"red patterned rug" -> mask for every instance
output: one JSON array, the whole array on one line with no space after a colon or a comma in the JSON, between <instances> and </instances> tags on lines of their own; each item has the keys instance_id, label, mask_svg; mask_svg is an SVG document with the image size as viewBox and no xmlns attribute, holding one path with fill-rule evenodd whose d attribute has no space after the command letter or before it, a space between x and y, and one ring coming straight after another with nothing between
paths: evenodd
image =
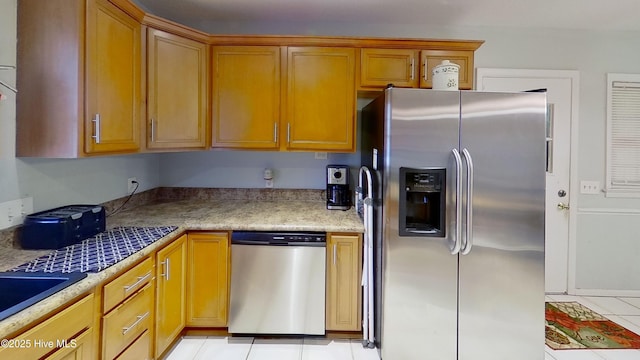
<instances>
[{"instance_id":1,"label":"red patterned rug","mask_svg":"<svg viewBox=\"0 0 640 360\"><path fill-rule=\"evenodd\" d=\"M640 349L640 336L633 332L611 321L580 304L576 302L547 302L545 309L546 324L545 329L545 343L554 350L565 349Z\"/></svg>"}]
</instances>

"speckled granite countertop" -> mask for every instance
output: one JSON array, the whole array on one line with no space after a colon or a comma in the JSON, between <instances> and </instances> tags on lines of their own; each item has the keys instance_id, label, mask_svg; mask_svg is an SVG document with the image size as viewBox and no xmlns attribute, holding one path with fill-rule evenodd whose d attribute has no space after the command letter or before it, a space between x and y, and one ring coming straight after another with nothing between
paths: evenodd
<instances>
[{"instance_id":1,"label":"speckled granite countertop","mask_svg":"<svg viewBox=\"0 0 640 360\"><path fill-rule=\"evenodd\" d=\"M0 339L5 338L69 301L99 285L123 270L131 266L141 259L161 248L180 234L188 230L261 230L286 231L360 232L364 232L364 228L361 220L354 209L346 211L327 210L324 201L285 200L230 200L191 199L187 200L167 200L141 206L115 214L107 219L107 227L126 226L178 226L177 230L141 250L137 253L98 273L89 273L85 279L59 292L0 322ZM52 250L25 250L4 246L0 252L0 271L5 271L43 255L48 254Z\"/></svg>"}]
</instances>

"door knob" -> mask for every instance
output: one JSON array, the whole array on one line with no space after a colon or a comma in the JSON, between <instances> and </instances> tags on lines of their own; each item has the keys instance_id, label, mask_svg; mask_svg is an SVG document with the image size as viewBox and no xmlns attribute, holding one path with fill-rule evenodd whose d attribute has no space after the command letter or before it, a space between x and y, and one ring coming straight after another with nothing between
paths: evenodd
<instances>
[{"instance_id":1,"label":"door knob","mask_svg":"<svg viewBox=\"0 0 640 360\"><path fill-rule=\"evenodd\" d=\"M569 209L569 205L562 203L558 203L557 208L560 210L567 210Z\"/></svg>"}]
</instances>

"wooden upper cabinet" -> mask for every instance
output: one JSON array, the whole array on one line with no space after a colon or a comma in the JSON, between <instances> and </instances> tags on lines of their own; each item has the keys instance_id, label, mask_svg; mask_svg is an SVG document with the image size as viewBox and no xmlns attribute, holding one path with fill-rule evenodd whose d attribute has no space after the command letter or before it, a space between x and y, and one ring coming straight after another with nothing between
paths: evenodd
<instances>
[{"instance_id":1,"label":"wooden upper cabinet","mask_svg":"<svg viewBox=\"0 0 640 360\"><path fill-rule=\"evenodd\" d=\"M470 50L420 50L398 49L382 49L366 48L360 50L360 74L359 90L368 90L384 88L389 84L399 87L422 88L432 88L432 69L444 60L449 60L454 63L460 65L459 76L459 89L473 89L474 51Z\"/></svg>"},{"instance_id":2,"label":"wooden upper cabinet","mask_svg":"<svg viewBox=\"0 0 640 360\"><path fill-rule=\"evenodd\" d=\"M389 83L397 87L417 87L419 82L419 51L415 50L399 49L376 49L366 48L360 50L360 87L386 87Z\"/></svg>"},{"instance_id":3,"label":"wooden upper cabinet","mask_svg":"<svg viewBox=\"0 0 640 360\"><path fill-rule=\"evenodd\" d=\"M432 88L432 74L431 69L439 64L444 60L448 60L459 65L459 89L467 90L473 88L474 55L474 51L446 50L423 50L421 53L421 61L423 72L420 78L420 88Z\"/></svg>"},{"instance_id":4,"label":"wooden upper cabinet","mask_svg":"<svg viewBox=\"0 0 640 360\"><path fill-rule=\"evenodd\" d=\"M208 45L197 41L152 28L148 28L147 39L147 99L146 143L148 149L203 149L207 148L208 128L208 70L209 66Z\"/></svg>"},{"instance_id":5,"label":"wooden upper cabinet","mask_svg":"<svg viewBox=\"0 0 640 360\"><path fill-rule=\"evenodd\" d=\"M335 151L350 152L355 150L355 101L356 97L355 84L355 48L314 47L288 47L287 52L287 82L286 115L283 122L286 126L287 137L285 147L290 150Z\"/></svg>"},{"instance_id":6,"label":"wooden upper cabinet","mask_svg":"<svg viewBox=\"0 0 640 360\"><path fill-rule=\"evenodd\" d=\"M86 45L87 91L85 125L85 149L86 153L135 152L139 147L139 126L141 99L140 95L141 85L141 27L138 22L105 0L88 1Z\"/></svg>"},{"instance_id":7,"label":"wooden upper cabinet","mask_svg":"<svg viewBox=\"0 0 640 360\"><path fill-rule=\"evenodd\" d=\"M17 156L58 157L72 158L95 154L129 153L138 151L141 104L141 27L140 23L106 0L20 0L18 4L18 63L17 82L20 92L17 101Z\"/></svg>"},{"instance_id":8,"label":"wooden upper cabinet","mask_svg":"<svg viewBox=\"0 0 640 360\"><path fill-rule=\"evenodd\" d=\"M281 92L280 86L281 80L280 47L274 46L213 46L212 51L212 110L213 132L212 147L267 149L278 149L281 130L279 129Z\"/></svg>"}]
</instances>

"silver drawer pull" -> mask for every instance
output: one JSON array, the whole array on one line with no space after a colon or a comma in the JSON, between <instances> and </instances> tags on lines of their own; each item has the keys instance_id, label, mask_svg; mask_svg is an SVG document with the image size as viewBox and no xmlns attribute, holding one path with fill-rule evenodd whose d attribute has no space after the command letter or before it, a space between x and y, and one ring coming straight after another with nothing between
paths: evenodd
<instances>
[{"instance_id":1,"label":"silver drawer pull","mask_svg":"<svg viewBox=\"0 0 640 360\"><path fill-rule=\"evenodd\" d=\"M139 285L147 280L151 275L151 271L148 272L148 273L143 276L141 276L137 277L137 281L134 283L130 285L124 286L124 289L125 293L135 288Z\"/></svg>"},{"instance_id":2,"label":"silver drawer pull","mask_svg":"<svg viewBox=\"0 0 640 360\"><path fill-rule=\"evenodd\" d=\"M161 262L161 266L162 264L164 267L164 273L161 274L161 278L162 276L166 281L170 281L169 280L170 273L169 275L170 269L170 259L166 257L165 261Z\"/></svg>"},{"instance_id":3,"label":"silver drawer pull","mask_svg":"<svg viewBox=\"0 0 640 360\"><path fill-rule=\"evenodd\" d=\"M128 332L135 327L151 313L148 311L142 315L138 315L136 320L134 323L127 327L124 327L122 330L122 335L126 335L127 331Z\"/></svg>"}]
</instances>

